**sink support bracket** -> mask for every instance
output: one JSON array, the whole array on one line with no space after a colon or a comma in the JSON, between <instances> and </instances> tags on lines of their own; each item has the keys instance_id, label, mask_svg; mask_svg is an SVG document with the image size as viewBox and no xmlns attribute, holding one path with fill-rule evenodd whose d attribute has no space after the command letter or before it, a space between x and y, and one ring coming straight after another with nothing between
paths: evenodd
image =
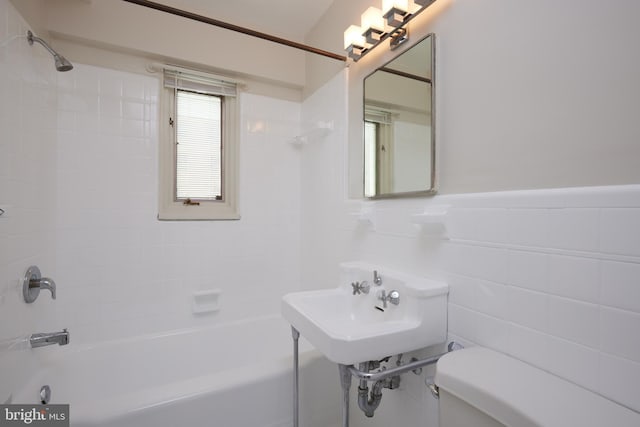
<instances>
[{"instance_id":1,"label":"sink support bracket","mask_svg":"<svg viewBox=\"0 0 640 427\"><path fill-rule=\"evenodd\" d=\"M300 334L293 326L291 327L293 342L293 427L299 427L299 376L298 378L299 370L299 347L298 343Z\"/></svg>"},{"instance_id":2,"label":"sink support bracket","mask_svg":"<svg viewBox=\"0 0 640 427\"><path fill-rule=\"evenodd\" d=\"M461 344L453 341L448 344L447 352L423 359L413 360L409 363L399 366L376 372L362 371L358 369L353 365L348 365L338 364L341 385L343 397L342 402L342 427L349 427L349 394L352 380L352 376L361 380L374 382L382 380L408 372L416 370L422 367L436 363L440 358L449 352L464 348ZM300 333L292 325L293 351L293 427L299 427L299 359L298 344Z\"/></svg>"},{"instance_id":3,"label":"sink support bracket","mask_svg":"<svg viewBox=\"0 0 640 427\"><path fill-rule=\"evenodd\" d=\"M350 371L351 366L348 365L338 364L339 369L342 392L342 427L349 427L349 396L352 378L352 375Z\"/></svg>"}]
</instances>

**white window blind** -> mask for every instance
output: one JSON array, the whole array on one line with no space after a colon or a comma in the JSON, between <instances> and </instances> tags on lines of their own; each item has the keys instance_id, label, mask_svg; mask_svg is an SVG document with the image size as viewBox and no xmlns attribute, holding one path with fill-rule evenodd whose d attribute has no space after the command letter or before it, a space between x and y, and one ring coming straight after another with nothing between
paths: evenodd
<instances>
[{"instance_id":1,"label":"white window blind","mask_svg":"<svg viewBox=\"0 0 640 427\"><path fill-rule=\"evenodd\" d=\"M175 124L175 200L223 200L223 195L223 136L222 121L224 97L236 97L237 88L235 83L222 80L205 73L177 68L164 68L164 86L175 91L175 110L174 114Z\"/></svg>"},{"instance_id":2,"label":"white window blind","mask_svg":"<svg viewBox=\"0 0 640 427\"><path fill-rule=\"evenodd\" d=\"M203 73L185 71L174 69L164 69L164 86L168 88L179 89L206 94L222 96L236 96L237 92L237 87L236 83L219 79L214 76L210 76Z\"/></svg>"},{"instance_id":3,"label":"white window blind","mask_svg":"<svg viewBox=\"0 0 640 427\"><path fill-rule=\"evenodd\" d=\"M181 90L176 90L176 200L190 199L199 200L222 200L222 169L221 165L222 147L221 141L222 137L221 121L222 100L219 96L197 93Z\"/></svg>"},{"instance_id":4,"label":"white window blind","mask_svg":"<svg viewBox=\"0 0 640 427\"><path fill-rule=\"evenodd\" d=\"M151 64L152 69L161 67L163 71L163 86L160 113L164 124L160 127L159 156L160 179L158 220L240 220L238 204L239 113L240 89L242 82L226 77L166 64Z\"/></svg>"}]
</instances>

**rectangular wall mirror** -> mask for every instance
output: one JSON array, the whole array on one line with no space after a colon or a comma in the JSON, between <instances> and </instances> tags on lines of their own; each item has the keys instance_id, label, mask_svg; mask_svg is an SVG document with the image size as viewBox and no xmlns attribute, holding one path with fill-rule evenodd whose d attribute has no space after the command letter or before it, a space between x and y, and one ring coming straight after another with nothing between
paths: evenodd
<instances>
[{"instance_id":1,"label":"rectangular wall mirror","mask_svg":"<svg viewBox=\"0 0 640 427\"><path fill-rule=\"evenodd\" d=\"M427 195L435 193L435 155L434 102L435 34L430 34L410 48L366 77L364 81L364 197L371 198L402 197Z\"/></svg>"}]
</instances>

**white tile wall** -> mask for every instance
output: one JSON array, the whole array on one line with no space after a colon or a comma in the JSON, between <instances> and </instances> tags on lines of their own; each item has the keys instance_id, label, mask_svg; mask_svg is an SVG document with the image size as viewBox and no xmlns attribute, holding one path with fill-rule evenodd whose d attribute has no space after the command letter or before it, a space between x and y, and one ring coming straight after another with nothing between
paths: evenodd
<instances>
[{"instance_id":1,"label":"white tile wall","mask_svg":"<svg viewBox=\"0 0 640 427\"><path fill-rule=\"evenodd\" d=\"M158 80L154 77L77 64L72 72L56 74L49 54L38 46L30 47L22 37L28 27L8 0L0 0L0 128L0 206L8 210L0 221L0 403L25 382L38 355L23 344L30 333L68 328L76 345L148 333L225 322L279 312L280 296L300 287L300 151L288 142L300 132L300 104L248 94L241 95L241 118L240 221L210 222L157 222ZM45 292L35 304L27 306L22 300L19 279L30 264L36 264L57 282L58 298L53 302ZM221 312L198 316L191 313L191 295L195 290L221 289Z\"/></svg>"},{"instance_id":2,"label":"white tile wall","mask_svg":"<svg viewBox=\"0 0 640 427\"><path fill-rule=\"evenodd\" d=\"M159 83L156 76L146 76L78 64L61 82L57 182L58 274L60 315L74 335L74 342L80 343L122 338L144 333L216 323L279 312L280 296L299 288L300 224L299 150L287 141L299 133L300 107L298 103L245 94L241 98L241 120L240 221L204 222L157 222L157 137ZM194 316L191 312L191 293L202 289L221 289L221 311L215 314Z\"/></svg>"},{"instance_id":3,"label":"white tile wall","mask_svg":"<svg viewBox=\"0 0 640 427\"><path fill-rule=\"evenodd\" d=\"M640 397L614 391L610 375L614 375L618 389L631 390L639 372L640 354L640 307L636 302L640 291L639 222L638 198L640 186L611 187L466 195L437 196L438 202L451 204L451 240L445 243L446 272L451 288L449 319L451 333L478 344L496 348L558 375L639 411ZM489 338L480 325L486 324L486 302L475 296L488 283L507 298L493 296L495 302L505 306L492 309L494 313L506 313L495 327L495 337ZM508 231L506 240L502 240L503 232L495 229L495 219L472 217L480 208L485 209L488 205L499 212ZM487 267L497 251L506 251L509 255L503 259L506 275L495 265ZM480 237L476 230L485 228L495 230L497 235ZM509 328L508 346L504 347L501 338L503 325ZM624 369L628 375L619 374Z\"/></svg>"},{"instance_id":4,"label":"white tile wall","mask_svg":"<svg viewBox=\"0 0 640 427\"><path fill-rule=\"evenodd\" d=\"M0 205L6 212L0 218L0 402L4 403L13 391L28 378L30 369L38 363L36 358L26 346L26 337L39 329L58 327L54 303L48 292L43 292L39 300L28 306L22 298L21 279L29 265L37 264L44 275L56 277L55 252L55 163L56 141L55 125L56 119L56 75L51 57L44 49L29 46L24 36L29 28L8 0L0 0L0 130Z\"/></svg>"}]
</instances>

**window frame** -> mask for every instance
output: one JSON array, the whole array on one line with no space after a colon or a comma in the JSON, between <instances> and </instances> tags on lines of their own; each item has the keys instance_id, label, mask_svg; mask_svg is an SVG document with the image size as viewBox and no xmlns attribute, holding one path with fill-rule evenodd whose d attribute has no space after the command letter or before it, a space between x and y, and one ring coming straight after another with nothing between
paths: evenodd
<instances>
[{"instance_id":1,"label":"window frame","mask_svg":"<svg viewBox=\"0 0 640 427\"><path fill-rule=\"evenodd\" d=\"M239 134L239 93L235 96L215 95L222 98L221 125L221 184L223 200L195 200L189 204L182 200L177 200L176 188L177 172L176 134L175 130L177 101L176 96L177 89L167 87L161 82L160 122L159 143L159 200L158 220L240 220L238 205Z\"/></svg>"}]
</instances>

